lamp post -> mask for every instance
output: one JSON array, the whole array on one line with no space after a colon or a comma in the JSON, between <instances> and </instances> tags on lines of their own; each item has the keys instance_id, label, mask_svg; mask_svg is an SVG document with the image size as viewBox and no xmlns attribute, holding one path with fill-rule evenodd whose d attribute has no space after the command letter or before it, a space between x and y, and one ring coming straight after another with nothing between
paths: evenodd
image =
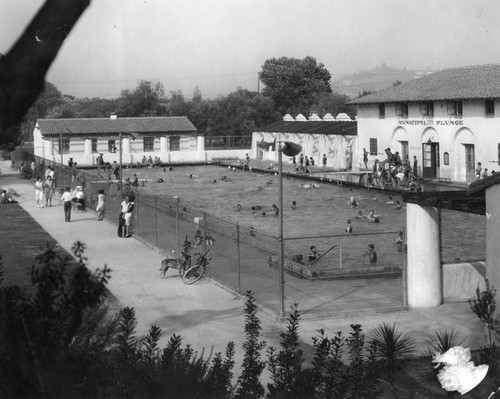
<instances>
[{"instance_id":1,"label":"lamp post","mask_svg":"<svg viewBox=\"0 0 500 399\"><path fill-rule=\"evenodd\" d=\"M280 298L281 316L284 317L285 311L285 307L284 270L285 265L284 258L284 227L283 184L283 163L282 158L284 154L291 157L298 155L302 151L302 147L296 143L285 141L278 141L278 154L279 176L279 237L278 235L279 243L279 274ZM273 143L270 143L263 141L256 144L267 151Z\"/></svg>"},{"instance_id":2,"label":"lamp post","mask_svg":"<svg viewBox=\"0 0 500 399\"><path fill-rule=\"evenodd\" d=\"M137 134L133 132L124 132L120 131L119 134L119 140L120 144L119 153L119 176L120 182L119 180L120 188L123 181L122 176L122 155L123 151L122 150L123 145L122 142L123 136L124 134L130 137L134 140L138 137L138 134Z\"/></svg>"},{"instance_id":3,"label":"lamp post","mask_svg":"<svg viewBox=\"0 0 500 399\"><path fill-rule=\"evenodd\" d=\"M122 133L120 130L119 135L119 175L119 185L121 191L122 177Z\"/></svg>"}]
</instances>

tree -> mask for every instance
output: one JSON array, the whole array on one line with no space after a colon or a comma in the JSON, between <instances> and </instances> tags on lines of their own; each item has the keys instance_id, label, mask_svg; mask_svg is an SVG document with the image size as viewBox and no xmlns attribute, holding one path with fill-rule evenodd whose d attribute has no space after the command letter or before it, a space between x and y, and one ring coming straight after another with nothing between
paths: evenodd
<instances>
[{"instance_id":1,"label":"tree","mask_svg":"<svg viewBox=\"0 0 500 399\"><path fill-rule=\"evenodd\" d=\"M126 117L133 117L154 116L165 115L166 111L164 104L165 100L165 91L162 83L141 80L135 90L133 91L126 90L122 91L119 101L118 115Z\"/></svg>"},{"instance_id":2,"label":"tree","mask_svg":"<svg viewBox=\"0 0 500 399\"><path fill-rule=\"evenodd\" d=\"M282 114L299 109L308 109L312 103L313 95L321 93L331 93L332 91L330 84L331 74L322 63L318 64L315 58L308 56L303 59L299 59L284 57L278 59L272 58L265 61L261 71L258 76L265 86L262 92L264 96L268 96L274 100L277 111Z\"/></svg>"},{"instance_id":3,"label":"tree","mask_svg":"<svg viewBox=\"0 0 500 399\"><path fill-rule=\"evenodd\" d=\"M238 388L235 395L236 399L257 399L262 397L265 392L264 388L260 381L261 375L265 367L266 362L261 360L261 350L266 346L265 342L259 340L260 336L261 326L260 320L257 316L257 307L255 299L251 291L246 291L247 299L245 305L245 340L243 347L245 353L241 368L242 372L238 380Z\"/></svg>"}]
</instances>

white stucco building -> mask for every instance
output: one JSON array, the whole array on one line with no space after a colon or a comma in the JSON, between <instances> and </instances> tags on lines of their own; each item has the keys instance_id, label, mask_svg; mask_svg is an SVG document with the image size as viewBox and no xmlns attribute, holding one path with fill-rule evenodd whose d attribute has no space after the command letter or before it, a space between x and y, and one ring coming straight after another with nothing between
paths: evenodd
<instances>
[{"instance_id":1,"label":"white stucco building","mask_svg":"<svg viewBox=\"0 0 500 399\"><path fill-rule=\"evenodd\" d=\"M65 165L70 157L81 166L88 166L95 165L99 153L103 154L105 162L119 161L121 144L122 163L126 164L140 162L144 156L154 158L159 157L162 162L169 163L206 162L216 157L230 156L243 158L249 149L239 149L206 151L205 146L205 137L198 134L196 127L191 123L187 117L153 117L119 118L113 115L109 118L51 119L39 119L34 130L34 155L56 162L62 161Z\"/></svg>"},{"instance_id":2,"label":"white stucco building","mask_svg":"<svg viewBox=\"0 0 500 399\"><path fill-rule=\"evenodd\" d=\"M398 151L403 159L407 155L412 165L414 156L417 157L420 176L426 178L444 178L459 182L469 182L474 180L474 172L477 162L481 162L484 169L500 171L500 99L500 65L482 65L447 69L353 100L349 103L357 106L358 137L354 151L354 165L363 157L363 147L370 152L370 166L376 158L384 159L384 148L391 148L392 152Z\"/></svg>"},{"instance_id":3,"label":"white stucco building","mask_svg":"<svg viewBox=\"0 0 500 399\"><path fill-rule=\"evenodd\" d=\"M283 120L260 128L252 134L252 157L254 158L274 161L278 161L278 146L272 146L269 152L264 152L256 144L262 141L269 142L289 141L301 145L303 155L314 159L316 165L321 165L323 154L327 154L328 167L339 169L353 169L352 157L357 135L357 121L351 120L347 114L340 114L335 118L328 113L321 119L317 114L313 114L307 119L300 113L294 118L290 115L286 115ZM284 162L291 161L285 157Z\"/></svg>"}]
</instances>

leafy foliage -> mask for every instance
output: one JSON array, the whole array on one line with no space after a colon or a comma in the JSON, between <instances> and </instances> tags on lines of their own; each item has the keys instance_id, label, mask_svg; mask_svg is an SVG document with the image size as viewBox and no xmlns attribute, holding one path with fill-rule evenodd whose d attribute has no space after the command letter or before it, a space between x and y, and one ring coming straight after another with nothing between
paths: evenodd
<instances>
[{"instance_id":1,"label":"leafy foliage","mask_svg":"<svg viewBox=\"0 0 500 399\"><path fill-rule=\"evenodd\" d=\"M303 351L300 347L300 339L298 331L300 315L297 304L291 307L285 330L280 334L281 340L281 350L277 351L274 347L268 347L268 369L271 375L272 382L268 385L268 398L298 398L309 397L313 394L313 389L311 385L311 370L302 370L302 364L304 360Z\"/></svg>"},{"instance_id":2,"label":"leafy foliage","mask_svg":"<svg viewBox=\"0 0 500 399\"><path fill-rule=\"evenodd\" d=\"M458 334L455 330L451 329L452 330L444 330L446 331L439 330L434 333L434 335L427 339L427 356L432 359L436 354L440 354L444 353L453 347L458 346L462 346L464 343L464 339L458 335Z\"/></svg>"},{"instance_id":3,"label":"leafy foliage","mask_svg":"<svg viewBox=\"0 0 500 399\"><path fill-rule=\"evenodd\" d=\"M384 323L377 327L371 332L370 341L376 348L376 352L375 353L377 366L384 371L395 371L407 357L412 356L415 350L415 339L405 332L400 331L395 324L391 325Z\"/></svg>"},{"instance_id":4,"label":"leafy foliage","mask_svg":"<svg viewBox=\"0 0 500 399\"><path fill-rule=\"evenodd\" d=\"M265 86L262 92L265 96L272 98L278 111L283 114L291 111L295 109L308 109L313 103L313 96L322 93L331 93L332 91L330 84L331 74L322 63L318 64L315 58L308 56L303 59L298 59L286 57L277 58L272 58L265 61L261 71L258 76Z\"/></svg>"},{"instance_id":5,"label":"leafy foliage","mask_svg":"<svg viewBox=\"0 0 500 399\"><path fill-rule=\"evenodd\" d=\"M264 388L260 381L260 377L266 365L265 361L261 361L261 350L266 346L265 342L259 341L261 327L261 323L257 315L257 307L254 296L250 290L246 292L247 299L245 303L245 340L243 347L245 353L241 368L243 369L238 380L238 386L235 397L238 398L261 398L265 392Z\"/></svg>"}]
</instances>

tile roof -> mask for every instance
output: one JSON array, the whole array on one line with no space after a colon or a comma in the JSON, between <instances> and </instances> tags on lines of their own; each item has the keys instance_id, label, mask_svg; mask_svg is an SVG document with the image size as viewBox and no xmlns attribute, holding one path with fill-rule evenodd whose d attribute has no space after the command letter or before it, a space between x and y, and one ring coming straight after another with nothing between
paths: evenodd
<instances>
[{"instance_id":1,"label":"tile roof","mask_svg":"<svg viewBox=\"0 0 500 399\"><path fill-rule=\"evenodd\" d=\"M434 101L439 100L482 99L491 99L500 98L500 64L483 65L445 69L401 84L375 93L352 100L348 103L353 105L362 104L397 102Z\"/></svg>"},{"instance_id":2,"label":"tile roof","mask_svg":"<svg viewBox=\"0 0 500 399\"><path fill-rule=\"evenodd\" d=\"M105 118L58 119L39 119L37 122L43 136L60 135L61 133L64 135L94 135L111 134L115 135L120 132L147 133L195 133L198 131L186 116L180 117L153 117L119 118L115 119Z\"/></svg>"},{"instance_id":3,"label":"tile roof","mask_svg":"<svg viewBox=\"0 0 500 399\"><path fill-rule=\"evenodd\" d=\"M321 134L344 135L357 135L357 122L353 121L334 121L330 122L322 121L279 121L272 124L261 127L256 129L256 132L275 133L296 133Z\"/></svg>"}]
</instances>

